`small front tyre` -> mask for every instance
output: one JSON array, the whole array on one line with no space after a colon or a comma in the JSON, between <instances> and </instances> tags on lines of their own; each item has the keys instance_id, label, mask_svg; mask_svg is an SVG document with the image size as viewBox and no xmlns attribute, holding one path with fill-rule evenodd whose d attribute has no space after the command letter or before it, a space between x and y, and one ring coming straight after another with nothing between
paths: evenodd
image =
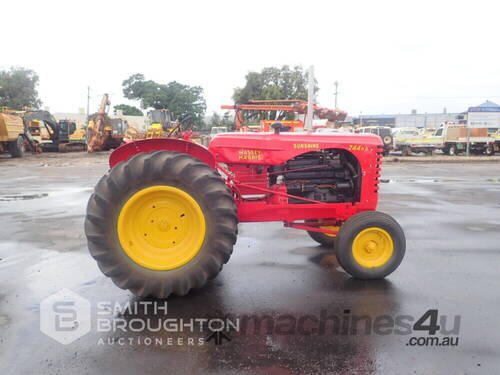
<instances>
[{"instance_id":1,"label":"small front tyre","mask_svg":"<svg viewBox=\"0 0 500 375\"><path fill-rule=\"evenodd\" d=\"M406 242L403 230L393 218L383 213L374 211L367 211L355 215L344 222L336 238L336 253L338 261L344 270L356 279L382 279L392 273L400 264L405 254Z\"/></svg>"}]
</instances>

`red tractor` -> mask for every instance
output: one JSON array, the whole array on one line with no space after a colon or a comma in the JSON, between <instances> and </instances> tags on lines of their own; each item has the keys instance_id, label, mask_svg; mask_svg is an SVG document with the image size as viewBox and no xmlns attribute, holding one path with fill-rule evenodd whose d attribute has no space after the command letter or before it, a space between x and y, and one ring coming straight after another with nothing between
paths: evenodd
<instances>
[{"instance_id":1,"label":"red tractor","mask_svg":"<svg viewBox=\"0 0 500 375\"><path fill-rule=\"evenodd\" d=\"M346 272L358 279L381 279L392 273L402 261L406 245L403 230L393 218L376 210L383 143L378 136L370 134L280 133L280 124L274 124L275 133L228 133L217 135L207 148L187 140L177 139L149 139L132 142L119 147L110 156L110 170L98 183L88 203L85 230L90 251L104 274L112 279L116 285L139 296L167 297L171 294L184 295L215 277L230 258L238 234L238 223L281 221L288 227L306 230L314 240L325 246L334 246L337 259Z\"/></svg>"}]
</instances>

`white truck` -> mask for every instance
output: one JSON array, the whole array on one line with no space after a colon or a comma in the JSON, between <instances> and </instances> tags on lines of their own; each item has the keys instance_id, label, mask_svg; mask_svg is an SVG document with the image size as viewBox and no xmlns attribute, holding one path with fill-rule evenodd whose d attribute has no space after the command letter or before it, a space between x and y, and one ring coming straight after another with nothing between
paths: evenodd
<instances>
[{"instance_id":1,"label":"white truck","mask_svg":"<svg viewBox=\"0 0 500 375\"><path fill-rule=\"evenodd\" d=\"M489 136L487 128L476 128L468 127L464 124L444 123L432 135L426 136L415 132L414 135L406 138L399 137L395 137L395 150L401 151L404 156L408 156L414 153L424 152L431 155L434 150L442 150L445 154L452 155L457 155L458 153L465 152L467 148L467 144L469 144L469 152L472 154L479 154L494 155L500 148L493 137Z\"/></svg>"},{"instance_id":2,"label":"white truck","mask_svg":"<svg viewBox=\"0 0 500 375\"><path fill-rule=\"evenodd\" d=\"M227 127L219 126L213 126L211 129L210 135L210 139L212 139L218 134L224 133L228 132L228 128Z\"/></svg>"}]
</instances>

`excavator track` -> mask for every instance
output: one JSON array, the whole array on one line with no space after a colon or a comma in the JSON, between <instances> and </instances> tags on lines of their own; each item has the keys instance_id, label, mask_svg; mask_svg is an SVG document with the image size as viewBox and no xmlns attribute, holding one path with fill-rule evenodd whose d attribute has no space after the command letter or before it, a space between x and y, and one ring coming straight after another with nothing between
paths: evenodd
<instances>
[{"instance_id":1,"label":"excavator track","mask_svg":"<svg viewBox=\"0 0 500 375\"><path fill-rule=\"evenodd\" d=\"M86 144L82 143L74 142L70 142L68 143L63 143L58 145L58 151L62 153L71 152L86 151L87 147Z\"/></svg>"}]
</instances>

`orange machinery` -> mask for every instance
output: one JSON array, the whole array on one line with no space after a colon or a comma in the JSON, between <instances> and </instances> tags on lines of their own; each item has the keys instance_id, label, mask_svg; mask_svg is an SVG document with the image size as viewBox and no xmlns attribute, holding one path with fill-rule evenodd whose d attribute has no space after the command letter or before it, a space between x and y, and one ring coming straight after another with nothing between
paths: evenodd
<instances>
[{"instance_id":1,"label":"orange machinery","mask_svg":"<svg viewBox=\"0 0 500 375\"><path fill-rule=\"evenodd\" d=\"M235 125L236 131L248 131L252 129L259 131L269 131L271 123L280 122L284 125L290 127L292 131L299 131L304 129L304 122L299 120L285 120L285 113L307 114L307 101L301 100L249 100L250 104L243 104L225 105L221 106L222 109L231 110L235 110ZM335 109L331 109L319 107L316 103L313 107L314 115L321 119L326 119L331 122L344 121L348 113ZM283 112L273 120L262 120L259 128L255 129L255 126L246 125L246 119L244 115L244 111L255 112L250 117L254 117L260 112L271 112L269 111Z\"/></svg>"}]
</instances>

